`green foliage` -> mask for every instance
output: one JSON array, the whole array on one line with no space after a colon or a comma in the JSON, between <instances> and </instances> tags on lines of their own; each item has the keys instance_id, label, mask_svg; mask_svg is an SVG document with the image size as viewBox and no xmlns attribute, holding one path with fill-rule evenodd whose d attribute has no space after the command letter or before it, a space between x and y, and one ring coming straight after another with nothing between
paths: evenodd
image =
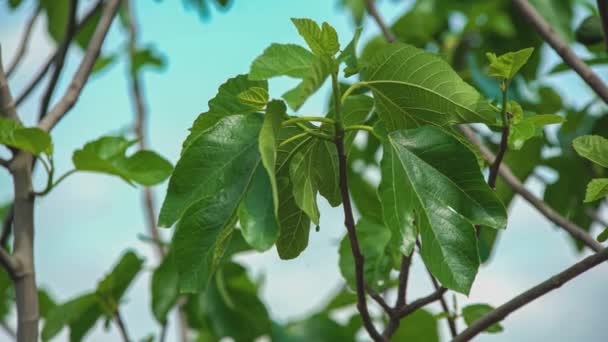
<instances>
[{"instance_id":1,"label":"green foliage","mask_svg":"<svg viewBox=\"0 0 608 342\"><path fill-rule=\"evenodd\" d=\"M437 320L432 314L425 310L421 309L416 311L402 320L401 321L398 329L393 337L394 341L419 341L438 342L440 341L438 331Z\"/></svg>"},{"instance_id":2,"label":"green foliage","mask_svg":"<svg viewBox=\"0 0 608 342\"><path fill-rule=\"evenodd\" d=\"M168 178L172 171L172 165L166 160L154 152L143 150L138 151L130 156L126 156L126 152L128 148L137 142L136 140L128 140L122 137L114 136L105 136L88 143L81 149L75 151L72 158L75 169L79 171L86 171L102 173L117 176L130 184L134 182L145 186L149 186L157 184Z\"/></svg>"},{"instance_id":3,"label":"green foliage","mask_svg":"<svg viewBox=\"0 0 608 342\"><path fill-rule=\"evenodd\" d=\"M50 135L44 131L38 128L28 128L24 127L14 120L4 118L0 118L0 144L9 146L30 152L35 155L39 155L42 153L49 155L53 153L53 145Z\"/></svg>"},{"instance_id":4,"label":"green foliage","mask_svg":"<svg viewBox=\"0 0 608 342\"><path fill-rule=\"evenodd\" d=\"M133 75L137 74L143 68L149 66L157 69L161 69L165 67L166 63L164 59L158 52L151 48L146 48L142 49L138 49L130 56L131 58L130 70Z\"/></svg>"},{"instance_id":5,"label":"green foliage","mask_svg":"<svg viewBox=\"0 0 608 342\"><path fill-rule=\"evenodd\" d=\"M575 39L579 42L585 45L592 45L597 44L603 42L604 36L601 19L598 15L593 15L587 17L583 20L575 31Z\"/></svg>"},{"instance_id":6,"label":"green foliage","mask_svg":"<svg viewBox=\"0 0 608 342\"><path fill-rule=\"evenodd\" d=\"M472 304L465 306L462 310L462 316L464 319L466 324L470 325L482 317L486 314L494 309L494 308L487 304ZM502 332L503 328L500 324L496 323L484 330L484 332L491 333L495 333Z\"/></svg>"},{"instance_id":7,"label":"green foliage","mask_svg":"<svg viewBox=\"0 0 608 342\"><path fill-rule=\"evenodd\" d=\"M70 329L70 341L80 341L103 315L111 319L118 309L122 297L141 269L144 261L130 251L125 253L110 273L99 282L96 290L76 297L49 310L41 335L43 341L48 341L55 337L67 325Z\"/></svg>"},{"instance_id":8,"label":"green foliage","mask_svg":"<svg viewBox=\"0 0 608 342\"><path fill-rule=\"evenodd\" d=\"M606 228L598 235L597 240L600 242L604 242L608 240L608 228Z\"/></svg>"},{"instance_id":9,"label":"green foliage","mask_svg":"<svg viewBox=\"0 0 608 342\"><path fill-rule=\"evenodd\" d=\"M605 168L608 168L608 139L594 135L585 135L574 139L573 146L577 153L581 156ZM584 202L592 202L605 197L608 193L608 178L592 179L587 186Z\"/></svg>"},{"instance_id":10,"label":"green foliage","mask_svg":"<svg viewBox=\"0 0 608 342\"><path fill-rule=\"evenodd\" d=\"M534 51L534 48L527 48L514 52L509 52L498 57L492 53L488 53L487 57L490 62L488 76L496 77L500 79L509 80L513 79L513 78L526 63Z\"/></svg>"}]
</instances>

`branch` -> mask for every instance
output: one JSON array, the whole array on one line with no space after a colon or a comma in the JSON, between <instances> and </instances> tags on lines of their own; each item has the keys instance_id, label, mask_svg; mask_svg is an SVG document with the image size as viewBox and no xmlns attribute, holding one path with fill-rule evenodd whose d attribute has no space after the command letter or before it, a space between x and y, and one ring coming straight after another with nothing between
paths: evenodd
<instances>
[{"instance_id":1,"label":"branch","mask_svg":"<svg viewBox=\"0 0 608 342\"><path fill-rule=\"evenodd\" d=\"M8 83L3 67L1 45L0 48L0 117L3 116L20 122L17 114L16 109Z\"/></svg>"},{"instance_id":2,"label":"branch","mask_svg":"<svg viewBox=\"0 0 608 342\"><path fill-rule=\"evenodd\" d=\"M109 0L106 4L98 24L91 39L81 63L64 95L39 124L39 128L49 131L58 123L73 106L77 100L89 77L96 60L99 55L101 47L104 41L114 17L120 6L121 0Z\"/></svg>"},{"instance_id":3,"label":"branch","mask_svg":"<svg viewBox=\"0 0 608 342\"><path fill-rule=\"evenodd\" d=\"M507 110L507 95L508 85L504 83L501 83L502 95L502 110L501 108L502 126L501 139L498 152L494 160L489 169L488 184L492 189L495 189L498 174L501 163L505 155L508 148L508 140L510 132L510 127ZM478 235L479 234L479 230L476 226L477 230Z\"/></svg>"},{"instance_id":4,"label":"branch","mask_svg":"<svg viewBox=\"0 0 608 342\"><path fill-rule=\"evenodd\" d=\"M365 289L372 298L377 302L379 306L381 306L384 311L390 316L391 315L393 310L379 293L378 293L367 284L365 284Z\"/></svg>"},{"instance_id":5,"label":"branch","mask_svg":"<svg viewBox=\"0 0 608 342\"><path fill-rule=\"evenodd\" d=\"M7 335L9 336L14 340L16 340L16 334L13 328L9 326L6 322L2 321L1 320L0 325Z\"/></svg>"},{"instance_id":6,"label":"branch","mask_svg":"<svg viewBox=\"0 0 608 342\"><path fill-rule=\"evenodd\" d=\"M0 166L3 167L7 168L8 170L9 166L10 161L6 159L2 158L0 158Z\"/></svg>"},{"instance_id":7,"label":"branch","mask_svg":"<svg viewBox=\"0 0 608 342\"><path fill-rule=\"evenodd\" d=\"M355 266L356 289L357 297L357 308L361 315L364 327L367 331L374 341L385 341L386 339L378 333L373 323L368 310L365 292L364 267L364 257L361 253L356 233L352 207L349 196L347 174L347 161L343 139L343 132L337 132L335 143L337 149L339 165L339 182L342 199L345 218L344 224L345 224L350 243Z\"/></svg>"},{"instance_id":8,"label":"branch","mask_svg":"<svg viewBox=\"0 0 608 342\"><path fill-rule=\"evenodd\" d=\"M78 0L70 0L70 5L67 25L64 38L54 58L54 71L48 84L41 103L39 115L39 119L43 118L47 112L51 98L55 89L65 62L66 55L72 40L74 38L76 29L76 21L78 4Z\"/></svg>"},{"instance_id":9,"label":"branch","mask_svg":"<svg viewBox=\"0 0 608 342\"><path fill-rule=\"evenodd\" d=\"M17 275L18 267L17 261L2 247L0 247L0 264L7 272L11 278L12 279L16 279Z\"/></svg>"},{"instance_id":10,"label":"branch","mask_svg":"<svg viewBox=\"0 0 608 342\"><path fill-rule=\"evenodd\" d=\"M401 262L399 277L398 292L395 307L398 308L404 306L406 303L406 295L410 268L411 264L411 258L403 255Z\"/></svg>"},{"instance_id":11,"label":"branch","mask_svg":"<svg viewBox=\"0 0 608 342\"><path fill-rule=\"evenodd\" d=\"M44 77L55 59L55 58L59 52L59 47L57 50L51 54L43 64L34 77L30 82L26 88L16 98L16 106L19 106L31 93ZM101 7L103 3L103 0L96 3L91 10L88 11L84 17L78 24L76 30L77 33L80 32L84 25L90 21Z\"/></svg>"},{"instance_id":12,"label":"branch","mask_svg":"<svg viewBox=\"0 0 608 342\"><path fill-rule=\"evenodd\" d=\"M525 187L513 173L509 167L503 163L499 169L499 173L505 182L513 191L517 193L525 199L543 215L553 223L567 231L571 236L580 241L594 251L599 252L603 250L603 246L587 233L580 227L562 216L549 207L545 202L538 198L528 190ZM468 139L470 141L479 147L482 155L488 162L492 163L495 159L494 155L476 136L470 127L464 125L460 125L461 130Z\"/></svg>"},{"instance_id":13,"label":"branch","mask_svg":"<svg viewBox=\"0 0 608 342\"><path fill-rule=\"evenodd\" d=\"M22 39L12 60L7 69L6 74L9 78L21 61L27 49L28 45L30 39L34 24L41 12L41 8L42 7L38 6L33 14L27 22L25 28Z\"/></svg>"},{"instance_id":14,"label":"branch","mask_svg":"<svg viewBox=\"0 0 608 342\"><path fill-rule=\"evenodd\" d=\"M5 217L3 222L2 229L0 237L0 248L4 248L7 246L10 235L14 217L14 205L11 205L8 209L6 217Z\"/></svg>"},{"instance_id":15,"label":"branch","mask_svg":"<svg viewBox=\"0 0 608 342\"><path fill-rule=\"evenodd\" d=\"M460 334L454 338L453 342L460 341L468 341L487 328L496 323L506 318L509 314L551 291L560 287L564 284L592 268L608 260L608 247L599 252L586 258L570 267L564 271L554 276L532 288L522 293L508 302L493 310L477 320Z\"/></svg>"},{"instance_id":16,"label":"branch","mask_svg":"<svg viewBox=\"0 0 608 342\"><path fill-rule=\"evenodd\" d=\"M425 297L420 298L403 307L399 308L395 311L395 315L400 318L402 318L427 305L431 303L440 299L447 290L447 288L443 287L439 287L436 291Z\"/></svg>"},{"instance_id":17,"label":"branch","mask_svg":"<svg viewBox=\"0 0 608 342\"><path fill-rule=\"evenodd\" d=\"M572 68L595 92L598 96L602 98L604 102L608 103L608 88L598 76L579 58L564 40L559 37L555 31L543 17L536 11L534 7L525 0L513 0L513 3L520 13L534 28L541 37L560 55L564 62Z\"/></svg>"},{"instance_id":18,"label":"branch","mask_svg":"<svg viewBox=\"0 0 608 342\"><path fill-rule=\"evenodd\" d=\"M131 341L129 338L126 327L122 318L119 310L117 308L114 318L120 334L123 341L125 342L129 342Z\"/></svg>"},{"instance_id":19,"label":"branch","mask_svg":"<svg viewBox=\"0 0 608 342\"><path fill-rule=\"evenodd\" d=\"M598 9L601 18L604 36L604 42L606 46L607 52L608 50L608 1L606 0L597 0Z\"/></svg>"},{"instance_id":20,"label":"branch","mask_svg":"<svg viewBox=\"0 0 608 342\"><path fill-rule=\"evenodd\" d=\"M383 19L380 15L375 5L374 0L365 0L366 7L368 12L373 18L381 30L387 41L392 42L396 41L396 37L389 27L385 23Z\"/></svg>"},{"instance_id":21,"label":"branch","mask_svg":"<svg viewBox=\"0 0 608 342\"><path fill-rule=\"evenodd\" d=\"M453 339L458 333L456 322L450 312L449 308L445 299L443 293L439 299L443 312L448 316L446 316L450 333ZM440 286L435 278L427 268L429 276L435 290L439 291L441 287Z\"/></svg>"}]
</instances>

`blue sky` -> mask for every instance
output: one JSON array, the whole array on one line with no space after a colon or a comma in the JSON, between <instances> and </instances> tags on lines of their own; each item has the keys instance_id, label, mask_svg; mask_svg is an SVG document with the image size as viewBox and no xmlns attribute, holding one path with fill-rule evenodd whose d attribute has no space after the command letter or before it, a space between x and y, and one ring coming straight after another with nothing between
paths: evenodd
<instances>
[{"instance_id":1,"label":"blue sky","mask_svg":"<svg viewBox=\"0 0 608 342\"><path fill-rule=\"evenodd\" d=\"M151 147L175 162L183 139L194 118L207 109L207 100L215 95L217 87L229 77L247 72L251 61L273 42L302 42L290 22L289 17L306 17L331 23L337 30L343 43L350 40L353 30L349 17L336 7L336 1L312 0L279 1L275 0L236 1L230 11L223 13L214 12L210 20L201 22L195 13L184 10L179 1L137 1L137 14L141 23L141 44L151 44L166 57L168 64L165 70L145 72L145 88L150 116L149 134ZM97 281L115 262L126 248L133 248L153 266L155 262L149 246L139 241L136 234L145 232L139 191L114 178L92 174L76 174L39 202L36 214L36 248L38 281L61 301L94 287ZM517 199L511 212L508 230L500 237L500 244L491 265L481 269L469 299L459 295L460 306L468 302L484 302L497 305L580 259L566 235L553 227L523 201ZM340 284L336 246L344 233L341 212L322 203L321 232L311 232L311 244L301 258L291 261L280 261L274 250L260 255L243 255L240 260L249 265L254 277L264 277L263 297L275 319L282 320L296 318L314 309ZM498 335L481 335L479 341L536 341L544 339L558 341L608 341L608 332L604 326L608 311L605 301L608 266L602 265L555 292L517 312L504 322L505 332ZM133 116L126 80L126 67L121 61L89 82L77 105L52 133L59 172L69 170L72 151L98 136L120 131L130 124ZM123 314L132 336L137 339L158 331L149 309L149 272L143 272L129 292ZM19 93L51 50L43 19L36 24L29 55L9 82L14 93ZM0 42L5 63L10 61L20 37L24 20L33 9L33 1L26 1L18 13L9 15L4 5L0 5ZM545 80L559 86L567 101L577 104L590 95L583 83L574 75ZM427 277L418 261L413 269L411 298L429 292ZM78 48L72 48L55 99L62 94L82 55ZM326 86L301 109L306 114L322 114L327 100ZM103 51L111 54L124 46L124 36L115 22ZM30 122L38 110L41 87L18 110ZM409 0L399 4L384 2L381 10L388 19L393 18L409 6ZM118 337L113 327L106 333L100 324L88 338L92 341L107 341ZM9 199L12 191L7 173L0 170L0 202ZM278 97L292 84L291 80L271 81L271 95ZM378 33L372 23L366 23L363 39ZM37 187L42 187L46 176L35 174ZM164 184L155 190L161 201L166 188ZM555 60L555 55L545 48L549 61ZM530 181L529 186L538 193L540 186ZM169 333L170 341L176 336L173 327ZM58 340L65 340L68 335L64 332Z\"/></svg>"}]
</instances>

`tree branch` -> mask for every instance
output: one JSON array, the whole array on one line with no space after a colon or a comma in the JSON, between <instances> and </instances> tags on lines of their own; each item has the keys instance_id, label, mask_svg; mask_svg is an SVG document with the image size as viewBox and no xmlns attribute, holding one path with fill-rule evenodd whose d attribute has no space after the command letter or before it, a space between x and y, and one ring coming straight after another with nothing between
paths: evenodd
<instances>
[{"instance_id":1,"label":"tree branch","mask_svg":"<svg viewBox=\"0 0 608 342\"><path fill-rule=\"evenodd\" d=\"M461 333L454 338L454 342L461 341L468 341L487 328L496 323L506 318L509 314L551 291L560 287L564 284L592 268L608 260L608 247L599 252L586 258L570 267L564 271L554 276L532 288L522 293L508 302L493 310L477 320Z\"/></svg>"},{"instance_id":2,"label":"tree branch","mask_svg":"<svg viewBox=\"0 0 608 342\"><path fill-rule=\"evenodd\" d=\"M1 45L0 48L0 117L3 116L20 122L8 83L3 67Z\"/></svg>"},{"instance_id":3,"label":"tree branch","mask_svg":"<svg viewBox=\"0 0 608 342\"><path fill-rule=\"evenodd\" d=\"M598 9L602 23L602 28L603 28L605 48L606 48L608 52L608 1L606 0L597 0Z\"/></svg>"},{"instance_id":4,"label":"tree branch","mask_svg":"<svg viewBox=\"0 0 608 342\"><path fill-rule=\"evenodd\" d=\"M387 41L392 42L396 41L396 37L389 27L388 27L379 13L375 5L375 0L365 0L366 7L368 12L373 18L381 30Z\"/></svg>"},{"instance_id":5,"label":"tree branch","mask_svg":"<svg viewBox=\"0 0 608 342\"><path fill-rule=\"evenodd\" d=\"M517 178L506 164L502 163L499 169L499 173L505 182L512 190L520 195L539 211L543 215L553 223L567 231L570 235L584 244L596 252L603 250L603 246L576 224L563 217L548 206L545 202L538 198L528 190L525 187ZM460 128L469 141L478 146L482 155L486 161L492 163L495 159L494 155L477 137L471 128L465 125L461 125Z\"/></svg>"},{"instance_id":6,"label":"tree branch","mask_svg":"<svg viewBox=\"0 0 608 342\"><path fill-rule=\"evenodd\" d=\"M5 217L3 222L2 229L0 237L0 248L6 248L10 234L13 222L14 216L14 205L11 205L8 209L6 217Z\"/></svg>"},{"instance_id":7,"label":"tree branch","mask_svg":"<svg viewBox=\"0 0 608 342\"><path fill-rule=\"evenodd\" d=\"M0 264L7 272L11 278L11 279L15 279L17 276L18 265L15 259L2 247L0 247Z\"/></svg>"},{"instance_id":8,"label":"tree branch","mask_svg":"<svg viewBox=\"0 0 608 342\"><path fill-rule=\"evenodd\" d=\"M16 106L19 106L31 93L44 77L55 59L59 51L58 47L47 59L42 65L34 77L21 93L21 94L16 97ZM76 31L77 33L81 31L82 27L93 18L96 13L101 7L103 3L103 0L96 3L91 10L88 11L84 17L78 24Z\"/></svg>"},{"instance_id":9,"label":"tree branch","mask_svg":"<svg viewBox=\"0 0 608 342\"><path fill-rule=\"evenodd\" d=\"M598 96L602 98L605 103L608 103L608 88L592 69L586 65L574 52L564 40L560 38L553 28L549 24L526 0L513 0L513 3L522 15L534 28L541 37L560 55L564 62L570 66L595 92Z\"/></svg>"},{"instance_id":10,"label":"tree branch","mask_svg":"<svg viewBox=\"0 0 608 342\"><path fill-rule=\"evenodd\" d=\"M401 265L399 275L399 280L397 297L395 305L395 308L403 307L406 303L406 297L410 266L411 266L411 258L406 256L402 256Z\"/></svg>"},{"instance_id":11,"label":"tree branch","mask_svg":"<svg viewBox=\"0 0 608 342\"><path fill-rule=\"evenodd\" d=\"M395 313L397 317L402 318L427 305L431 303L440 299L447 290L447 288L443 287L439 287L436 291L427 296L418 299L396 310Z\"/></svg>"},{"instance_id":12,"label":"tree branch","mask_svg":"<svg viewBox=\"0 0 608 342\"><path fill-rule=\"evenodd\" d=\"M82 60L68 88L63 96L47 115L39 124L39 128L49 131L58 123L73 106L77 100L89 77L96 60L99 55L101 47L109 30L114 17L120 6L121 0L109 0L105 6L103 12Z\"/></svg>"},{"instance_id":13,"label":"tree branch","mask_svg":"<svg viewBox=\"0 0 608 342\"><path fill-rule=\"evenodd\" d=\"M450 310L445 299L443 293L439 299L443 312L447 315L446 320L447 318L448 326L453 339L458 333L456 322L451 314ZM435 291L437 291L441 288L434 276L427 270L427 271Z\"/></svg>"},{"instance_id":14,"label":"tree branch","mask_svg":"<svg viewBox=\"0 0 608 342\"><path fill-rule=\"evenodd\" d=\"M0 322L0 326L5 332L10 337L14 340L17 338L16 334L13 328L9 326L6 322Z\"/></svg>"},{"instance_id":15,"label":"tree branch","mask_svg":"<svg viewBox=\"0 0 608 342\"><path fill-rule=\"evenodd\" d=\"M488 184L492 189L495 189L496 181L501 163L508 149L508 140L510 132L510 127L507 110L507 95L508 85L504 83L501 83L502 97L502 106L501 110L502 122L502 126L501 139L498 152L494 160L489 169ZM477 233L479 234L480 229L476 226Z\"/></svg>"},{"instance_id":16,"label":"tree branch","mask_svg":"<svg viewBox=\"0 0 608 342\"><path fill-rule=\"evenodd\" d=\"M76 31L78 0L70 0L70 5L67 25L64 38L54 58L54 71L48 84L45 92L42 98L39 115L39 119L42 119L46 114L54 91L56 87L64 65L68 50Z\"/></svg>"},{"instance_id":17,"label":"tree branch","mask_svg":"<svg viewBox=\"0 0 608 342\"><path fill-rule=\"evenodd\" d=\"M338 132L335 141L338 156L339 166L339 180L345 218L344 224L345 224L350 243L355 266L356 289L357 297L357 308L361 315L364 327L367 331L374 341L385 341L386 339L378 333L373 323L368 310L365 292L364 267L365 260L360 250L355 228L355 223L349 195L347 175L347 162L343 139L343 132Z\"/></svg>"},{"instance_id":18,"label":"tree branch","mask_svg":"<svg viewBox=\"0 0 608 342\"><path fill-rule=\"evenodd\" d=\"M117 309L115 314L114 316L115 322L117 326L123 342L129 342L131 341L128 335L128 334L127 330L119 310Z\"/></svg>"},{"instance_id":19,"label":"tree branch","mask_svg":"<svg viewBox=\"0 0 608 342\"><path fill-rule=\"evenodd\" d=\"M25 28L22 39L12 60L7 68L6 74L9 78L22 60L22 58L26 52L34 25L41 11L41 7L39 5L33 14L27 22Z\"/></svg>"},{"instance_id":20,"label":"tree branch","mask_svg":"<svg viewBox=\"0 0 608 342\"><path fill-rule=\"evenodd\" d=\"M365 289L370 296L371 297L377 302L379 306L381 306L384 311L390 316L391 315L393 310L379 293L378 293L367 284L365 284Z\"/></svg>"}]
</instances>

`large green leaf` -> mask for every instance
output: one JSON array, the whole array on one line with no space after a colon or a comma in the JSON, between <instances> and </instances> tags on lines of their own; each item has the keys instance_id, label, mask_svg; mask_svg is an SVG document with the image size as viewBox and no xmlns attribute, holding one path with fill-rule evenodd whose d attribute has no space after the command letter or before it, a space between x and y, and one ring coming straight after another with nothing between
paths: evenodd
<instances>
[{"instance_id":1,"label":"large green leaf","mask_svg":"<svg viewBox=\"0 0 608 342\"><path fill-rule=\"evenodd\" d=\"M386 124L389 131L401 128L416 127L423 124L450 125L461 123L479 122L494 125L497 121L497 114L475 89L463 81L453 69L441 57L402 43L394 43L374 55L368 63L362 73L363 84L367 86L372 90L379 116Z\"/></svg>"},{"instance_id":2,"label":"large green leaf","mask_svg":"<svg viewBox=\"0 0 608 342\"><path fill-rule=\"evenodd\" d=\"M579 155L593 162L606 168L608 168L608 139L600 136L594 135L587 135L576 138L573 142L573 146Z\"/></svg>"},{"instance_id":3,"label":"large green leaf","mask_svg":"<svg viewBox=\"0 0 608 342\"><path fill-rule=\"evenodd\" d=\"M122 137L114 136L107 136L88 143L81 149L75 151L72 157L75 168L80 171L87 171L103 173L117 176L129 183L134 182L147 186L158 184L168 178L172 170L172 165L162 157L154 152L150 151L141 150L130 156L126 156L126 150L137 141L130 141Z\"/></svg>"},{"instance_id":4,"label":"large green leaf","mask_svg":"<svg viewBox=\"0 0 608 342\"><path fill-rule=\"evenodd\" d=\"M296 110L304 103L306 99L319 89L334 68L332 61L326 56L316 56L302 47L294 44L273 44L252 62L249 78L251 80L266 80L278 76L288 76L301 79L303 81L294 88L283 94L283 98L288 102L289 106Z\"/></svg>"},{"instance_id":5,"label":"large green leaf","mask_svg":"<svg viewBox=\"0 0 608 342\"><path fill-rule=\"evenodd\" d=\"M361 252L365 258L364 278L368 285L374 288L382 288L390 277L390 270L393 262L387 253L387 246L391 238L391 232L384 225L376 223L363 217L356 225L356 230ZM339 264L341 273L344 278L351 289L356 289L355 272L355 263L352 254L349 238L345 236L340 244L339 253Z\"/></svg>"},{"instance_id":6,"label":"large green leaf","mask_svg":"<svg viewBox=\"0 0 608 342\"><path fill-rule=\"evenodd\" d=\"M190 129L190 133L183 143L183 148L182 153L188 146L193 141L201 134L215 124L221 119L227 116L237 114L250 114L258 111L259 106L239 100L239 95L254 88L259 88L267 91L268 86L266 81L252 81L248 79L248 75L239 75L229 79L219 87L218 92L215 97L208 102L209 111L199 115Z\"/></svg>"},{"instance_id":7,"label":"large green leaf","mask_svg":"<svg viewBox=\"0 0 608 342\"><path fill-rule=\"evenodd\" d=\"M468 293L476 274L479 262L475 232L473 225L483 225L495 228L504 228L506 224L506 212L504 206L485 182L473 153L452 136L437 128L430 126L426 126L417 129L397 131L389 134L385 146L385 156L395 160L395 164L403 170L402 174L406 179L394 190L413 194L410 198L412 203L402 202L404 210L414 210L422 241L422 257L429 270L447 287L462 293Z\"/></svg>"},{"instance_id":8,"label":"large green leaf","mask_svg":"<svg viewBox=\"0 0 608 342\"><path fill-rule=\"evenodd\" d=\"M286 108L283 102L274 100L268 104L262 127L260 133L258 141L262 163L267 172L271 186L272 192L272 196L274 203L274 209L275 215L277 215L279 202L278 195L278 188L276 178L276 167L279 132L281 128L281 123L285 114L286 116Z\"/></svg>"},{"instance_id":9,"label":"large green leaf","mask_svg":"<svg viewBox=\"0 0 608 342\"><path fill-rule=\"evenodd\" d=\"M494 308L487 304L472 304L465 306L462 310L462 315L468 327L486 314L493 310ZM491 333L497 333L502 331L503 327L499 323L495 323L489 327L484 330L484 332Z\"/></svg>"},{"instance_id":10,"label":"large green leaf","mask_svg":"<svg viewBox=\"0 0 608 342\"><path fill-rule=\"evenodd\" d=\"M439 342L439 338L437 322L436 318L429 312L423 309L419 309L410 315L401 320L398 328L393 337L393 341L414 341L435 342Z\"/></svg>"},{"instance_id":11,"label":"large green leaf","mask_svg":"<svg viewBox=\"0 0 608 342\"><path fill-rule=\"evenodd\" d=\"M260 163L260 157L258 149L258 134L262 125L263 117L257 114L229 116L220 120L217 124L202 134L187 147L177 164L170 181L168 191L160 213L159 224L168 227L181 218L173 239L173 246L180 279L180 290L188 292L194 292L206 286L213 271L216 255L216 248L222 244L221 231L231 227L239 204L243 198Z\"/></svg>"},{"instance_id":12,"label":"large green leaf","mask_svg":"<svg viewBox=\"0 0 608 342\"><path fill-rule=\"evenodd\" d=\"M20 149L30 152L35 155L42 153L52 154L53 147L50 135L44 131L38 128L28 128L22 127L17 121L0 117L0 144L1 144Z\"/></svg>"},{"instance_id":13,"label":"large green leaf","mask_svg":"<svg viewBox=\"0 0 608 342\"><path fill-rule=\"evenodd\" d=\"M49 341L59 333L66 325L70 326L70 341L79 341L94 324L96 320L100 317L102 313L96 293L88 293L75 298L64 303L54 308L49 314L45 321L44 327L42 330L41 337L43 341ZM93 324L90 323L91 319L88 319L89 316L94 318Z\"/></svg>"}]
</instances>

